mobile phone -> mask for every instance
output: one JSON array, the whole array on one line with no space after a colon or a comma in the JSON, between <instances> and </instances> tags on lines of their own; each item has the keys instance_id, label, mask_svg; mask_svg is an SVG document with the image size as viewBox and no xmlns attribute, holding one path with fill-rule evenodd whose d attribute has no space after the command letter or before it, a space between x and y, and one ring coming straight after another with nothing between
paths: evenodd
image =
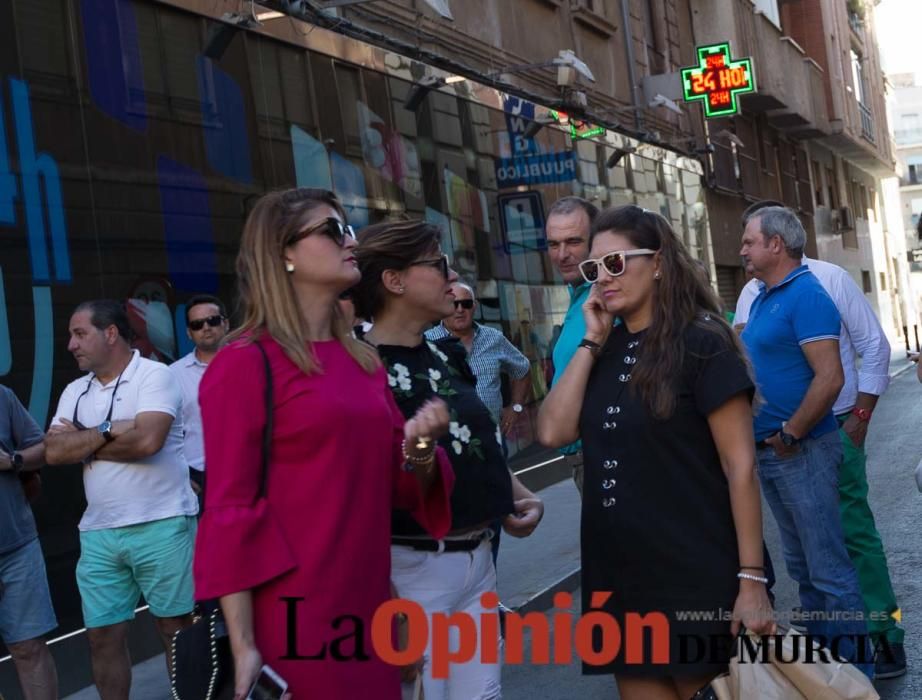
<instances>
[{"instance_id":1,"label":"mobile phone","mask_svg":"<svg viewBox=\"0 0 922 700\"><path fill-rule=\"evenodd\" d=\"M272 668L267 665L263 665L245 700L280 700L282 696L288 690L288 684Z\"/></svg>"}]
</instances>

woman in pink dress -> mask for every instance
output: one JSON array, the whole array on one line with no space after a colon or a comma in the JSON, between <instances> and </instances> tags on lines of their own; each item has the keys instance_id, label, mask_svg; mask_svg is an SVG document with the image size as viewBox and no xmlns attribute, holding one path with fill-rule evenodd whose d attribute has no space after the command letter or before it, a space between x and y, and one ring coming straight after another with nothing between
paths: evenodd
<instances>
[{"instance_id":1,"label":"woman in pink dress","mask_svg":"<svg viewBox=\"0 0 922 700\"><path fill-rule=\"evenodd\" d=\"M354 256L355 237L334 194L320 190L299 189L266 195L257 203L244 228L237 265L244 321L209 366L200 388L208 480L204 514L199 526L194 568L197 599L220 598L229 631L236 669L235 699L244 697L264 662L288 682L293 699L399 698L399 669L383 663L371 646L371 621L376 609L389 597L390 514L393 507L409 508L432 537L442 537L450 527L449 495L454 476L442 450L433 450L433 440L446 432L449 417L443 403L430 402L406 422L393 400L385 373L373 350L355 340L337 305L337 296L361 278ZM259 498L266 373L262 354L255 341L265 350L271 369L274 420L266 497Z\"/></svg>"}]
</instances>

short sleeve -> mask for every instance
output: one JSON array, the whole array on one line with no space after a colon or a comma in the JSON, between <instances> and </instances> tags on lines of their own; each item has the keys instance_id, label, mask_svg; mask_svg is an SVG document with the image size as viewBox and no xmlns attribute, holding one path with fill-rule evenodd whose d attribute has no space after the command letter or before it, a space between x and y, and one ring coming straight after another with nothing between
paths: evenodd
<instances>
[{"instance_id":1,"label":"short sleeve","mask_svg":"<svg viewBox=\"0 0 922 700\"><path fill-rule=\"evenodd\" d=\"M798 299L796 307L792 313L792 323L797 341L801 345L821 340L838 340L840 335L841 317L831 297L817 283L815 287L803 293Z\"/></svg>"},{"instance_id":2,"label":"short sleeve","mask_svg":"<svg viewBox=\"0 0 922 700\"><path fill-rule=\"evenodd\" d=\"M703 415L709 415L719 408L731 398L744 392L750 400L754 394L754 385L745 361L721 328L708 329L705 327L694 327L686 336L686 351L693 359L693 389L696 408ZM717 324L714 320L701 322L707 324Z\"/></svg>"},{"instance_id":3,"label":"short sleeve","mask_svg":"<svg viewBox=\"0 0 922 700\"><path fill-rule=\"evenodd\" d=\"M267 499L259 497L262 462L261 446L266 414L264 397L265 369L258 348L237 344L221 350L208 366L200 386L200 399L206 459L208 465L205 507L198 527L193 568L197 600L214 598L253 588L277 577L296 567L297 562Z\"/></svg>"},{"instance_id":4,"label":"short sleeve","mask_svg":"<svg viewBox=\"0 0 922 700\"><path fill-rule=\"evenodd\" d=\"M527 357L518 350L506 337L501 335L499 339L499 342L503 350L502 355L502 361L503 367L513 379L521 379L527 375L530 369L530 363Z\"/></svg>"},{"instance_id":5,"label":"short sleeve","mask_svg":"<svg viewBox=\"0 0 922 700\"><path fill-rule=\"evenodd\" d=\"M76 400L75 387L80 383L84 389L88 380L84 379L73 382L66 387L62 393L58 403L56 411L50 423L51 426L58 425L63 425L62 419L70 420L73 416Z\"/></svg>"},{"instance_id":6,"label":"short sleeve","mask_svg":"<svg viewBox=\"0 0 922 700\"><path fill-rule=\"evenodd\" d=\"M435 539L441 539L451 528L451 509L450 498L454 481L454 474L449 460L442 447L436 447L436 477L428 493L422 494L418 478L412 473L404 469L403 439L405 418L396 403L385 380L382 384L393 421L393 446L392 467L394 474L392 501L394 508L409 511L418 524Z\"/></svg>"},{"instance_id":7,"label":"short sleeve","mask_svg":"<svg viewBox=\"0 0 922 700\"><path fill-rule=\"evenodd\" d=\"M152 412L158 412L168 414L175 418L181 412L181 393L178 381L167 366L159 363L143 376L138 394L137 413Z\"/></svg>"},{"instance_id":8,"label":"short sleeve","mask_svg":"<svg viewBox=\"0 0 922 700\"><path fill-rule=\"evenodd\" d=\"M19 450L30 447L39 443L43 440L43 434L40 427L28 412L13 391L8 388L4 387L10 412L11 433L14 449Z\"/></svg>"}]
</instances>

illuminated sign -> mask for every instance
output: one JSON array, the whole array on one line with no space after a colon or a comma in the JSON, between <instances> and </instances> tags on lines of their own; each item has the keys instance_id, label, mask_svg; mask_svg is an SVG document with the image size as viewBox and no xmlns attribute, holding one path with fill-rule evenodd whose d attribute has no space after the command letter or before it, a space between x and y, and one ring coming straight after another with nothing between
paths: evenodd
<instances>
[{"instance_id":1,"label":"illuminated sign","mask_svg":"<svg viewBox=\"0 0 922 700\"><path fill-rule=\"evenodd\" d=\"M706 118L733 116L739 112L738 95L756 91L756 81L750 58L731 60L729 43L697 47L698 65L681 69L685 103L700 100L704 102Z\"/></svg>"},{"instance_id":2,"label":"illuminated sign","mask_svg":"<svg viewBox=\"0 0 922 700\"><path fill-rule=\"evenodd\" d=\"M555 110L550 110L549 115L562 126L569 126L571 138L575 140L586 139L595 136L604 135L607 130L603 127L584 120L571 118L566 113Z\"/></svg>"}]
</instances>

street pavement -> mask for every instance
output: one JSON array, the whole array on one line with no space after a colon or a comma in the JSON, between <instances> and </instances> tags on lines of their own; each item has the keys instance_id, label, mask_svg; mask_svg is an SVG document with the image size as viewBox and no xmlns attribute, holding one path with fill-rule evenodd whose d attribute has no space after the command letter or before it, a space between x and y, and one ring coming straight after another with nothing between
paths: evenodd
<instances>
[{"instance_id":1,"label":"street pavement","mask_svg":"<svg viewBox=\"0 0 922 700\"><path fill-rule=\"evenodd\" d=\"M875 412L868 440L868 474L871 502L888 555L893 582L903 613L910 673L899 679L878 682L876 686L883 700L917 700L922 697L922 597L922 556L915 531L919 529L922 495L916 489L912 471L922 454L922 445L914 426L922 424L922 388L912 371L903 371L892 383ZM527 610L550 610L551 596L555 590L573 591L574 600L578 601L578 521L579 499L570 479L541 490L546 506L545 520L532 537L521 541L504 536L498 570L500 595L508 606ZM565 665L507 664L503 671L504 700L615 700L618 696L612 677L603 676L582 676L578 661ZM131 700L170 700L162 655L134 666ZM765 537L778 571L777 608L787 612L798 603L794 583L785 575L778 534L773 519L765 506ZM904 354L895 350L890 374L908 369ZM89 688L70 696L65 700L97 700L96 690ZM526 663L532 650L526 646Z\"/></svg>"}]
</instances>

